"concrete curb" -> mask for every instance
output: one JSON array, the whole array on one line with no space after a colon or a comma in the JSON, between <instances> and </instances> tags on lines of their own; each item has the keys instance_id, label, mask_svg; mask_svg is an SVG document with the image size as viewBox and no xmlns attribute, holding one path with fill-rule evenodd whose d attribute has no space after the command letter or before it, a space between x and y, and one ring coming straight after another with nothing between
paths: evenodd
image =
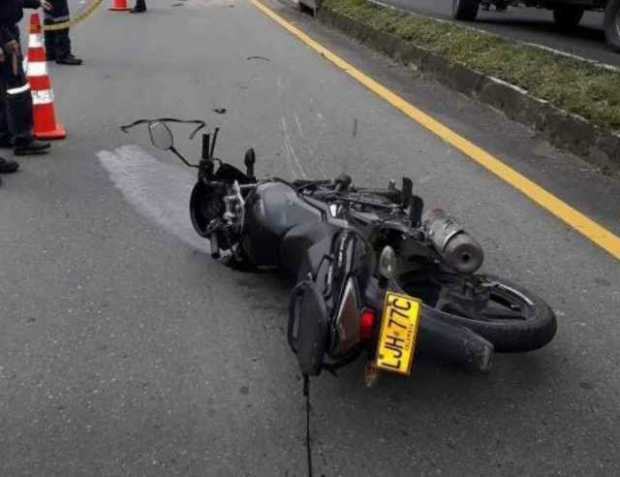
<instances>
[{"instance_id":1,"label":"concrete curb","mask_svg":"<svg viewBox=\"0 0 620 477\"><path fill-rule=\"evenodd\" d=\"M414 65L417 70L432 77L441 83L491 106L501 111L510 118L532 127L558 148L567 150L580 156L606 173L620 173L620 134L597 127L582 117L569 113L554 106L548 102L532 96L522 89L493 77L485 75L461 64L452 62L443 57L390 34L375 29L323 6L318 12L317 18L327 25L340 30L358 40L408 66Z\"/></svg>"}]
</instances>

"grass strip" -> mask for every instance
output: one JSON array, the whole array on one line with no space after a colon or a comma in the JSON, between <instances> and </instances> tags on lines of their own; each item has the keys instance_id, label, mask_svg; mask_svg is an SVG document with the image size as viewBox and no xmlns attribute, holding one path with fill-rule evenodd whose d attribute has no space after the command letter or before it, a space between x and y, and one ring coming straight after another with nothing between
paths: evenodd
<instances>
[{"instance_id":1,"label":"grass strip","mask_svg":"<svg viewBox=\"0 0 620 477\"><path fill-rule=\"evenodd\" d=\"M548 101L556 107L583 117L595 125L613 131L620 131L620 72L598 66L592 63L548 51L449 22L445 22L376 5L364 0L323 0L322 6L377 30L385 32L489 76L493 76L526 90L533 96Z\"/></svg>"}]
</instances>

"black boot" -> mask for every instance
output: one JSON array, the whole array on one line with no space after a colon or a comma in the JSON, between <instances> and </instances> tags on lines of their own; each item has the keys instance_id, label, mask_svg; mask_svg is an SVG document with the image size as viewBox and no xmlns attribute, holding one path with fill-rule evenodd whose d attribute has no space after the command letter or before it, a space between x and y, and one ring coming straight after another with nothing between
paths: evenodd
<instances>
[{"instance_id":1,"label":"black boot","mask_svg":"<svg viewBox=\"0 0 620 477\"><path fill-rule=\"evenodd\" d=\"M11 78L12 82L17 84L8 90L5 95L7 119L7 128L13 138L14 154L20 156L46 153L50 147L49 143L39 141L34 138L32 133L33 129L33 101L30 89L19 86L25 79L22 71L19 71L20 74L15 78ZM21 70L19 62L17 67ZM20 91L14 91L17 87Z\"/></svg>"},{"instance_id":2,"label":"black boot","mask_svg":"<svg viewBox=\"0 0 620 477\"><path fill-rule=\"evenodd\" d=\"M80 65L84 62L72 54L72 44L70 36L70 32L68 28L55 31L55 46L54 55L56 63L62 65L67 65L76 66ZM66 8L66 0L62 5ZM64 7L61 13L65 12ZM58 23L58 19L57 21L54 23Z\"/></svg>"},{"instance_id":3,"label":"black boot","mask_svg":"<svg viewBox=\"0 0 620 477\"><path fill-rule=\"evenodd\" d=\"M38 155L47 153L50 148L50 144L47 142L40 141L33 139L27 142L16 141L14 152L15 156Z\"/></svg>"},{"instance_id":4,"label":"black boot","mask_svg":"<svg viewBox=\"0 0 620 477\"><path fill-rule=\"evenodd\" d=\"M83 60L74 56L73 54L69 53L67 55L55 58L57 64L65 65L78 66L83 64Z\"/></svg>"},{"instance_id":5,"label":"black boot","mask_svg":"<svg viewBox=\"0 0 620 477\"><path fill-rule=\"evenodd\" d=\"M10 135L4 135L0 137L0 149L12 149L14 146L13 142Z\"/></svg>"},{"instance_id":6,"label":"black boot","mask_svg":"<svg viewBox=\"0 0 620 477\"><path fill-rule=\"evenodd\" d=\"M147 9L145 0L136 0L136 3L134 8L129 11L132 13L141 13L146 12Z\"/></svg>"},{"instance_id":7,"label":"black boot","mask_svg":"<svg viewBox=\"0 0 620 477\"><path fill-rule=\"evenodd\" d=\"M0 158L0 174L5 174L12 173L16 172L19 168L19 164L16 162L11 160L7 160L3 158Z\"/></svg>"}]
</instances>

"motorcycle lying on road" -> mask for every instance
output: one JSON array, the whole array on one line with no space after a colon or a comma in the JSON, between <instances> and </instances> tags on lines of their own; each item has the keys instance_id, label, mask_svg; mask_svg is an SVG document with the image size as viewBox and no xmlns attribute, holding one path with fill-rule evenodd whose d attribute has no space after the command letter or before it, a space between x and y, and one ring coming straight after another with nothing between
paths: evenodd
<instances>
[{"instance_id":1,"label":"motorcycle lying on road","mask_svg":"<svg viewBox=\"0 0 620 477\"><path fill-rule=\"evenodd\" d=\"M358 188L346 174L332 180L303 180L287 181L277 178L257 179L255 175L255 152L251 149L245 154L245 172L215 157L214 153L219 130L203 135L202 160L193 165L175 149L170 123L196 124L190 138L207 125L203 122L172 119L138 120L122 129L126 132L135 125L146 124L154 147L173 152L186 166L197 169L197 180L189 201L190 217L196 232L210 242L212 256L217 259L225 255L230 266L248 269L276 269L290 277L293 284L289 305L288 340L305 378L318 375L324 370L333 372L364 355L367 361L366 382L372 385L382 371L409 375L416 355L423 354L479 372L490 372L494 353L527 352L541 348L552 340L556 332L556 319L552 310L544 301L526 289L503 278L479 273L484 257L482 247L454 219L438 208L425 213L423 200L413 193L413 181L405 177L398 188L393 181L384 189Z\"/></svg>"}]
</instances>

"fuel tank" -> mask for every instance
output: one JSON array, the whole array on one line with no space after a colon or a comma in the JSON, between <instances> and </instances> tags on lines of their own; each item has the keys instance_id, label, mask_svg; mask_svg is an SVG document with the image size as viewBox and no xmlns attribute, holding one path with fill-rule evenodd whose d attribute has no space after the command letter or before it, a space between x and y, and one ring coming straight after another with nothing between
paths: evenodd
<instances>
[{"instance_id":1,"label":"fuel tank","mask_svg":"<svg viewBox=\"0 0 620 477\"><path fill-rule=\"evenodd\" d=\"M321 222L322 216L320 211L302 200L291 186L280 182L272 182L259 185L256 189L246 200L246 212L244 232L242 243L245 252L255 265L262 267L275 267L280 266L280 249L283 238L288 231L301 224L308 224Z\"/></svg>"}]
</instances>

